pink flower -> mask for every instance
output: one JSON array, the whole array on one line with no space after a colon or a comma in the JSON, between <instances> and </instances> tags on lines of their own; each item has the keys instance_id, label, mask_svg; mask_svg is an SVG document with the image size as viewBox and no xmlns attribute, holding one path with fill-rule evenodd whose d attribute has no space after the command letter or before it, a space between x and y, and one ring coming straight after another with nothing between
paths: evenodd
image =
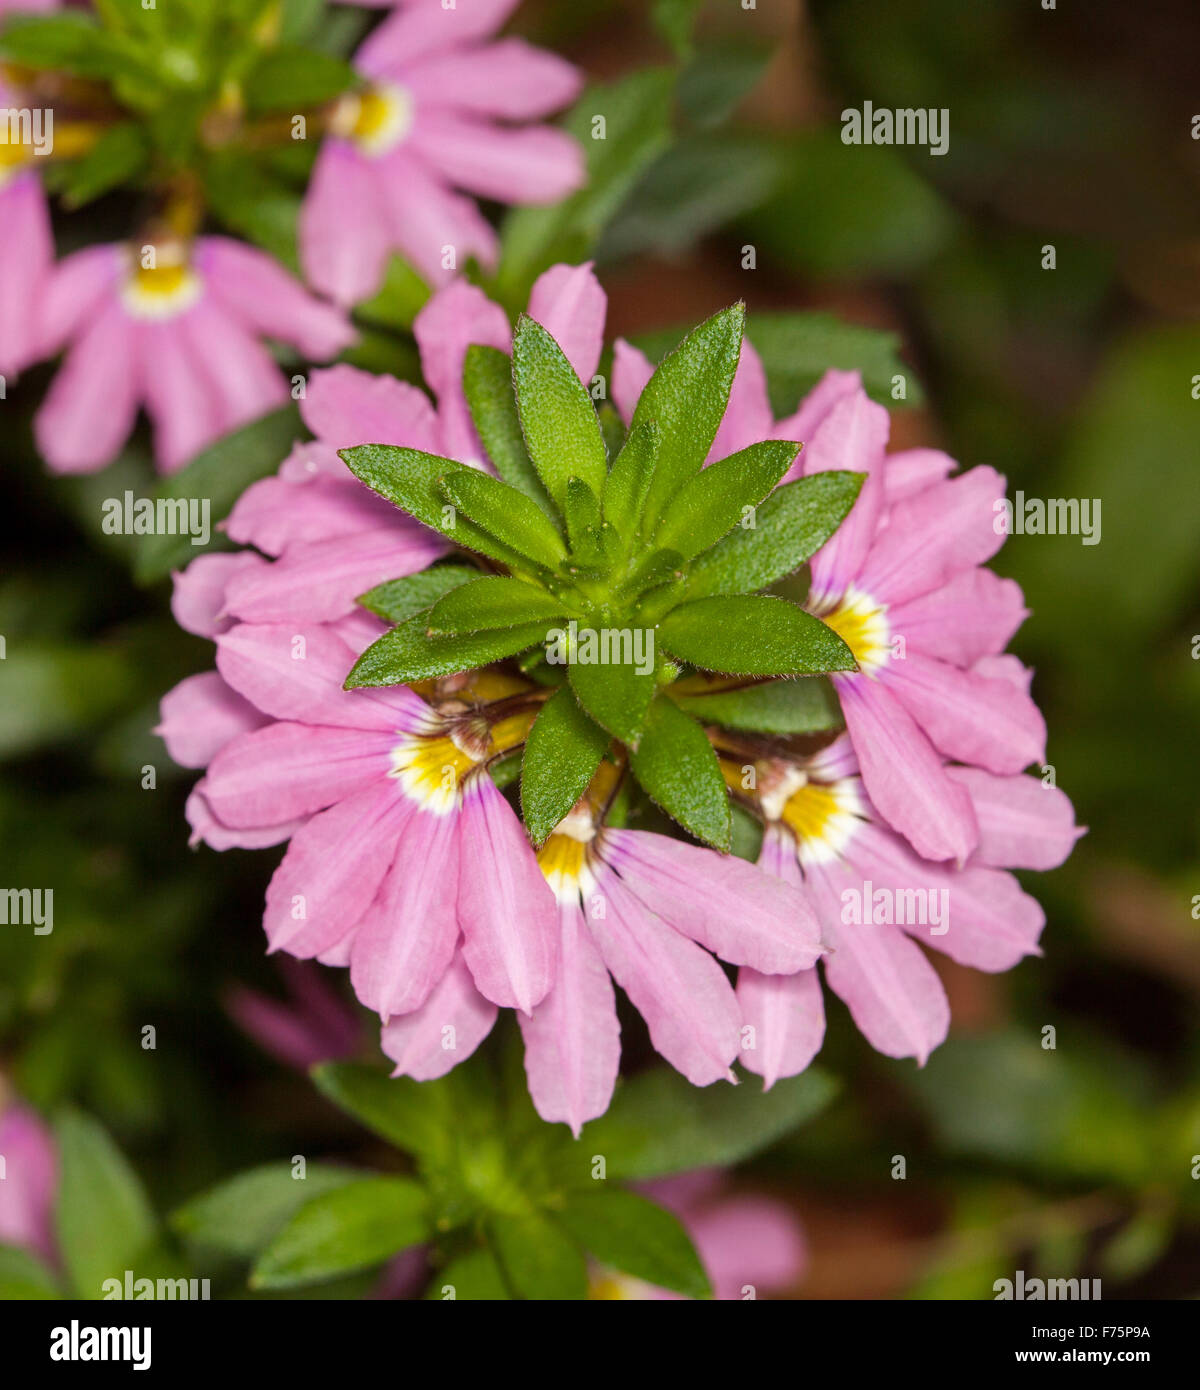
<instances>
[{"instance_id":1,"label":"pink flower","mask_svg":"<svg viewBox=\"0 0 1200 1390\"><path fill-rule=\"evenodd\" d=\"M238 625L217 637L219 670L227 685L269 722L231 739L213 759L202 785L203 806L192 825L211 842L251 844L289 838L290 845L268 889L264 925L271 949L348 967L361 1002L388 1018L420 1007L443 980L458 955L486 1000L528 1012L550 989L556 954L554 904L521 824L487 773L487 763L522 737L534 715L490 724L478 714L466 688L438 711L405 687L347 692L341 686L355 653L331 627L314 626L298 635L294 625Z\"/></svg>"},{"instance_id":2,"label":"pink flower","mask_svg":"<svg viewBox=\"0 0 1200 1390\"><path fill-rule=\"evenodd\" d=\"M291 344L308 357L329 358L353 340L353 331L343 313L313 298L267 254L225 237L202 237L189 245L173 240L152 248L118 244L94 245L67 257L53 270L41 303L39 355L51 355L68 346L67 357L34 421L39 448L55 472L91 472L111 461L133 429L139 407L144 406L154 426L155 457L161 472L173 472L215 439L288 400L288 381L259 339L266 336ZM154 265L144 264L153 251Z\"/></svg>"},{"instance_id":3,"label":"pink flower","mask_svg":"<svg viewBox=\"0 0 1200 1390\"><path fill-rule=\"evenodd\" d=\"M808 607L847 641L861 669L832 676L867 789L878 811L927 859L965 861L980 834L969 797L944 766L946 758L1009 776L1045 759L1045 724L1026 688L983 671L978 662L1001 652L1027 614L1019 586L981 567L1003 544L1003 529L997 529L995 505L1004 495L1005 480L990 467L977 467L949 480L954 461L939 451L919 448L887 456L888 412L868 399L856 373L829 371L791 418L773 423L760 359L746 342L713 458L763 436L802 440L805 446L785 481L831 468L862 472L867 477L852 511L830 541L813 557ZM627 418L651 366L639 352L618 342L613 374L613 398Z\"/></svg>"},{"instance_id":4,"label":"pink flower","mask_svg":"<svg viewBox=\"0 0 1200 1390\"><path fill-rule=\"evenodd\" d=\"M0 1184L0 1243L28 1250L48 1261L55 1260L56 1249L53 1231L53 1206L58 1182L58 1160L53 1140L49 1130L34 1111L19 1103L10 1103L0 1110L0 1156L3 1160L4 1177Z\"/></svg>"},{"instance_id":5,"label":"pink flower","mask_svg":"<svg viewBox=\"0 0 1200 1390\"><path fill-rule=\"evenodd\" d=\"M760 1297L764 1291L785 1291L802 1279L809 1260L803 1230L794 1212L785 1203L760 1195L728 1190L722 1174L714 1170L698 1170L644 1185L645 1195L674 1213L686 1228L705 1268L716 1300L729 1301ZM680 1300L683 1295L647 1284L631 1276L605 1269L592 1276L589 1298L613 1300Z\"/></svg>"},{"instance_id":6,"label":"pink flower","mask_svg":"<svg viewBox=\"0 0 1200 1390\"><path fill-rule=\"evenodd\" d=\"M263 1049L285 1065L305 1072L318 1063L350 1057L358 1050L362 1034L360 1016L328 983L320 970L310 964L281 955L276 959L288 993L287 1002L238 984L227 992L224 1000L226 1011L237 1025Z\"/></svg>"},{"instance_id":7,"label":"pink flower","mask_svg":"<svg viewBox=\"0 0 1200 1390\"><path fill-rule=\"evenodd\" d=\"M4 235L4 253L0 260L0 376L14 377L39 356L36 327L38 304L54 255L49 212L39 175L31 167L36 157L24 145L0 145L0 222ZM21 107L14 92L0 80L0 108Z\"/></svg>"},{"instance_id":8,"label":"pink flower","mask_svg":"<svg viewBox=\"0 0 1200 1390\"><path fill-rule=\"evenodd\" d=\"M619 1067L620 1045L613 976L643 1017L657 1052L697 1086L734 1078L729 1067L739 1052L741 1015L734 993L715 956L771 974L810 969L820 952L818 924L803 892L771 878L745 862L657 834L600 827L600 812L616 773L606 763L587 796L546 841L538 860L557 901L558 971L551 990L521 1023L530 1093L543 1119L568 1123L574 1133L608 1108ZM448 975L422 1009L391 1021L383 1030L383 1049L397 1063L396 1072L424 1079L443 1074L464 1056L461 1039L464 1034L472 1051L489 1031L496 1013L479 1000L465 971ZM452 1056L443 1047L447 1031L459 1041Z\"/></svg>"},{"instance_id":9,"label":"pink flower","mask_svg":"<svg viewBox=\"0 0 1200 1390\"><path fill-rule=\"evenodd\" d=\"M822 961L826 982L846 1003L860 1031L877 1050L892 1057L915 1056L921 1063L946 1035L950 1012L942 984L915 941L937 948L959 963L990 972L1007 971L1028 954L1035 954L1045 915L1036 901L1022 891L1008 868L1049 869L1065 861L1079 834L1068 797L1031 776L999 776L978 768L946 768L946 775L970 802L979 830L978 846L964 868L922 860L887 826L868 798L849 737L843 736L808 760L773 760L756 766L754 805L767 823L759 863L770 874L808 890L828 953ZM744 1066L763 1076L766 1085L804 1070L822 1045L825 1015L815 969L781 977L743 968L736 988L746 1021L753 1029L753 1043L740 1054ZM730 786L742 785L741 768L725 765Z\"/></svg>"},{"instance_id":10,"label":"pink flower","mask_svg":"<svg viewBox=\"0 0 1200 1390\"><path fill-rule=\"evenodd\" d=\"M299 222L301 258L309 283L341 304L353 305L378 289L391 252L400 252L430 284L443 283L472 256L490 267L497 255L497 237L470 194L504 203L550 203L575 190L583 180L583 152L570 136L546 125L526 125L565 106L579 91L580 74L564 60L515 38L489 42L518 0L476 0L448 8L438 0L407 0L370 35L353 60L366 85L338 102L316 163Z\"/></svg>"}]
</instances>

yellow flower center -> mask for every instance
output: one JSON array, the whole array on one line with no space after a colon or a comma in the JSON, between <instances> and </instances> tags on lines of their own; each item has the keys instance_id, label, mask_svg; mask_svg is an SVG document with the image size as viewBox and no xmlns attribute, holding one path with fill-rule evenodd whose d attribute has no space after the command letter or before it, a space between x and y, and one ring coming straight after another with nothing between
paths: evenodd
<instances>
[{"instance_id":1,"label":"yellow flower center","mask_svg":"<svg viewBox=\"0 0 1200 1390\"><path fill-rule=\"evenodd\" d=\"M519 745L527 735L536 711L527 711L507 716L490 725L480 716L446 726L431 713L429 733L405 734L391 750L391 776L399 780L406 794L421 802L426 809L436 814L445 814L457 807L462 779L476 766Z\"/></svg>"},{"instance_id":2,"label":"yellow flower center","mask_svg":"<svg viewBox=\"0 0 1200 1390\"><path fill-rule=\"evenodd\" d=\"M127 309L133 316L144 319L164 320L181 314L197 302L202 290L202 281L189 264L185 249L179 245L161 248L145 247L137 254L122 289L122 299Z\"/></svg>"},{"instance_id":3,"label":"yellow flower center","mask_svg":"<svg viewBox=\"0 0 1200 1390\"><path fill-rule=\"evenodd\" d=\"M374 158L384 155L400 144L411 132L415 111L412 95L402 86L389 84L372 87L363 92L346 94L337 104L331 122L332 133L354 142L363 153Z\"/></svg>"},{"instance_id":4,"label":"yellow flower center","mask_svg":"<svg viewBox=\"0 0 1200 1390\"><path fill-rule=\"evenodd\" d=\"M881 667L891 656L891 631L885 615L886 609L869 596L850 588L829 612L816 614L843 639L850 648L861 670L869 674Z\"/></svg>"}]
</instances>

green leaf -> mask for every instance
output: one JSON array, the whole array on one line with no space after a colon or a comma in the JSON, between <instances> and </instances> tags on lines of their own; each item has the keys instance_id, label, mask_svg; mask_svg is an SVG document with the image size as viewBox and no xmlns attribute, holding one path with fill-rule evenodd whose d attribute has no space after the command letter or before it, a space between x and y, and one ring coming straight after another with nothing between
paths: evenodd
<instances>
[{"instance_id":1,"label":"green leaf","mask_svg":"<svg viewBox=\"0 0 1200 1390\"><path fill-rule=\"evenodd\" d=\"M93 17L78 11L67 10L53 15L11 14L5 15L0 36L0 56L13 63L37 69L59 69L85 76L105 77L115 70L114 60Z\"/></svg>"},{"instance_id":2,"label":"green leaf","mask_svg":"<svg viewBox=\"0 0 1200 1390\"><path fill-rule=\"evenodd\" d=\"M528 563L523 555L447 505L443 483L452 476L467 474L482 476L466 466L449 459L398 446L367 444L338 451L340 456L358 478L379 495L462 547L476 551L515 569L525 569Z\"/></svg>"},{"instance_id":3,"label":"green leaf","mask_svg":"<svg viewBox=\"0 0 1200 1390\"><path fill-rule=\"evenodd\" d=\"M526 828L535 846L540 846L583 794L609 746L609 735L580 709L571 691L565 687L558 690L542 708L533 724L527 739L521 774L521 802Z\"/></svg>"},{"instance_id":4,"label":"green leaf","mask_svg":"<svg viewBox=\"0 0 1200 1390\"><path fill-rule=\"evenodd\" d=\"M419 573L384 582L358 598L357 602L378 616L394 624L399 624L429 608L447 593L479 577L479 570L471 566L445 564L435 566Z\"/></svg>"},{"instance_id":5,"label":"green leaf","mask_svg":"<svg viewBox=\"0 0 1200 1390\"><path fill-rule=\"evenodd\" d=\"M669 686L666 692L688 713L705 724L719 724L734 729L785 735L811 733L840 728L843 722L837 699L829 682L816 677L804 679L786 679L734 690L715 689L712 693L681 694Z\"/></svg>"},{"instance_id":6,"label":"green leaf","mask_svg":"<svg viewBox=\"0 0 1200 1390\"><path fill-rule=\"evenodd\" d=\"M558 1224L539 1212L525 1215L495 1215L489 1223L496 1253L507 1280L519 1297L532 1300L583 1300L587 1293L586 1263L582 1251Z\"/></svg>"},{"instance_id":7,"label":"green leaf","mask_svg":"<svg viewBox=\"0 0 1200 1390\"><path fill-rule=\"evenodd\" d=\"M620 537L632 541L636 534L636 528L653 475L659 440L658 425L653 421L644 421L631 431L613 463L602 496L603 515Z\"/></svg>"},{"instance_id":8,"label":"green leaf","mask_svg":"<svg viewBox=\"0 0 1200 1390\"><path fill-rule=\"evenodd\" d=\"M140 536L134 573L139 583L150 583L166 577L174 568L180 568L222 539L216 531L217 522L225 517L249 485L275 471L302 430L297 408L290 404L228 434L196 456L187 466L155 488L154 499L196 499L198 505L208 502L210 513L210 547L193 545L188 534Z\"/></svg>"},{"instance_id":9,"label":"green leaf","mask_svg":"<svg viewBox=\"0 0 1200 1390\"><path fill-rule=\"evenodd\" d=\"M522 432L513 385L512 361L506 353L487 345L473 344L467 348L463 372L463 388L474 424L489 458L504 481L524 493L550 514L552 505L528 453Z\"/></svg>"},{"instance_id":10,"label":"green leaf","mask_svg":"<svg viewBox=\"0 0 1200 1390\"><path fill-rule=\"evenodd\" d=\"M546 633L546 622L459 636L428 636L426 614L419 614L382 636L362 653L346 678L345 688L392 685L437 677L477 668L516 654L542 641Z\"/></svg>"},{"instance_id":11,"label":"green leaf","mask_svg":"<svg viewBox=\"0 0 1200 1390\"><path fill-rule=\"evenodd\" d=\"M425 1296L429 1301L506 1301L512 1298L496 1257L490 1250L479 1248L452 1259L440 1272L435 1274Z\"/></svg>"},{"instance_id":12,"label":"green leaf","mask_svg":"<svg viewBox=\"0 0 1200 1390\"><path fill-rule=\"evenodd\" d=\"M472 469L463 469L443 477L441 487L448 499L473 522L508 547L547 569L555 569L566 556L566 549L559 533L540 506L524 494L493 477Z\"/></svg>"},{"instance_id":13,"label":"green leaf","mask_svg":"<svg viewBox=\"0 0 1200 1390\"><path fill-rule=\"evenodd\" d=\"M571 548L577 555L597 547L595 537L601 524L600 502L597 495L582 479L572 476L567 481L564 509Z\"/></svg>"},{"instance_id":14,"label":"green leaf","mask_svg":"<svg viewBox=\"0 0 1200 1390\"><path fill-rule=\"evenodd\" d=\"M565 503L568 478L579 477L599 497L608 475L607 456L596 412L587 388L580 381L556 340L538 323L524 313L519 317L513 340L513 378L521 425L529 454L547 491L561 508Z\"/></svg>"},{"instance_id":15,"label":"green leaf","mask_svg":"<svg viewBox=\"0 0 1200 1390\"><path fill-rule=\"evenodd\" d=\"M660 623L659 634L664 647L679 659L701 668L726 674L755 675L817 674L858 669L852 653L842 638L829 627L787 600L771 596L733 595L700 599L673 609Z\"/></svg>"},{"instance_id":16,"label":"green leaf","mask_svg":"<svg viewBox=\"0 0 1200 1390\"><path fill-rule=\"evenodd\" d=\"M772 493L756 511L753 527L736 529L690 565L687 591L690 597L699 598L714 594L743 593L760 589L797 569L830 538L847 515L857 497L864 475L837 471L825 471L789 482Z\"/></svg>"},{"instance_id":17,"label":"green leaf","mask_svg":"<svg viewBox=\"0 0 1200 1390\"><path fill-rule=\"evenodd\" d=\"M58 1247L77 1296L90 1299L100 1298L104 1279L122 1276L150 1246L156 1235L156 1220L136 1174L99 1122L76 1111L64 1112L55 1127L60 1166L60 1179L55 1211Z\"/></svg>"},{"instance_id":18,"label":"green leaf","mask_svg":"<svg viewBox=\"0 0 1200 1390\"><path fill-rule=\"evenodd\" d=\"M312 1077L319 1091L341 1109L391 1144L429 1163L444 1162L450 1146L453 1123L453 1110L449 1086L439 1081L420 1083L406 1077L391 1077L377 1068L351 1063L323 1063L312 1070Z\"/></svg>"},{"instance_id":19,"label":"green leaf","mask_svg":"<svg viewBox=\"0 0 1200 1390\"><path fill-rule=\"evenodd\" d=\"M572 1194L559 1217L569 1233L601 1263L659 1287L669 1289L697 1299L711 1297L712 1292L707 1275L683 1225L674 1214L646 1198L617 1187L599 1185L595 1191Z\"/></svg>"},{"instance_id":20,"label":"green leaf","mask_svg":"<svg viewBox=\"0 0 1200 1390\"><path fill-rule=\"evenodd\" d=\"M637 665L628 663L579 662L571 660L568 670L570 685L583 708L592 718L612 735L633 747L637 746L656 687L655 664L652 660L649 671L639 670ZM643 650L653 654L653 630L635 629L628 633L632 643L640 634L644 642Z\"/></svg>"},{"instance_id":21,"label":"green leaf","mask_svg":"<svg viewBox=\"0 0 1200 1390\"><path fill-rule=\"evenodd\" d=\"M135 179L148 165L149 149L141 128L135 122L119 122L107 128L89 152L70 165L61 190L65 206L74 210L116 187Z\"/></svg>"},{"instance_id":22,"label":"green leaf","mask_svg":"<svg viewBox=\"0 0 1200 1390\"><path fill-rule=\"evenodd\" d=\"M678 347L664 358L646 386L634 410L630 428L655 420L660 431L655 467L643 513L651 521L661 514L667 503L703 465L724 414L738 361L745 317L744 305L739 303L712 316L688 334Z\"/></svg>"},{"instance_id":23,"label":"green leaf","mask_svg":"<svg viewBox=\"0 0 1200 1390\"><path fill-rule=\"evenodd\" d=\"M247 75L243 87L248 111L252 114L276 111L296 112L324 104L351 88L359 80L351 64L330 54L317 51L299 44L283 43L266 50Z\"/></svg>"},{"instance_id":24,"label":"green leaf","mask_svg":"<svg viewBox=\"0 0 1200 1390\"><path fill-rule=\"evenodd\" d=\"M267 1244L300 1207L314 1197L358 1179L354 1171L323 1164L306 1164L303 1178L295 1177L291 1162L270 1163L241 1173L187 1202L172 1214L169 1225L180 1235L193 1242L239 1258L250 1258Z\"/></svg>"},{"instance_id":25,"label":"green leaf","mask_svg":"<svg viewBox=\"0 0 1200 1390\"><path fill-rule=\"evenodd\" d=\"M26 1250L8 1245L0 1245L0 1301L14 1301L51 1300L61 1298L62 1294L52 1270Z\"/></svg>"},{"instance_id":26,"label":"green leaf","mask_svg":"<svg viewBox=\"0 0 1200 1390\"><path fill-rule=\"evenodd\" d=\"M430 631L435 634L467 634L483 629L493 629L552 620L566 615L568 607L548 591L519 579L501 576L487 576L473 579L466 584L456 587L437 602L425 616Z\"/></svg>"},{"instance_id":27,"label":"green leaf","mask_svg":"<svg viewBox=\"0 0 1200 1390\"><path fill-rule=\"evenodd\" d=\"M374 1176L355 1180L311 1199L291 1218L255 1264L250 1280L252 1288L271 1289L292 1287L372 1267L430 1236L429 1197L423 1186L406 1178Z\"/></svg>"},{"instance_id":28,"label":"green leaf","mask_svg":"<svg viewBox=\"0 0 1200 1390\"><path fill-rule=\"evenodd\" d=\"M729 119L740 102L758 82L777 49L770 40L731 41L727 34L718 41L705 43L681 76L678 93L680 106L693 125L705 129L719 125Z\"/></svg>"},{"instance_id":29,"label":"green leaf","mask_svg":"<svg viewBox=\"0 0 1200 1390\"><path fill-rule=\"evenodd\" d=\"M828 1076L812 1066L801 1075L781 1080L766 1092L751 1084L693 1087L675 1071L662 1066L620 1083L607 1113L586 1126L577 1145L580 1186L590 1183L590 1155L603 1154L609 1179L650 1179L707 1166L724 1167L739 1163L771 1145L828 1105L837 1088Z\"/></svg>"},{"instance_id":30,"label":"green leaf","mask_svg":"<svg viewBox=\"0 0 1200 1390\"><path fill-rule=\"evenodd\" d=\"M226 226L264 249L295 273L299 272L296 231L301 203L300 195L259 159L237 148L209 151L204 163L203 173L205 194L215 214Z\"/></svg>"},{"instance_id":31,"label":"green leaf","mask_svg":"<svg viewBox=\"0 0 1200 1390\"><path fill-rule=\"evenodd\" d=\"M700 726L667 698L659 698L651 705L640 742L630 755L634 776L653 801L695 837L725 852L730 847L731 821L728 796L716 754Z\"/></svg>"},{"instance_id":32,"label":"green leaf","mask_svg":"<svg viewBox=\"0 0 1200 1390\"><path fill-rule=\"evenodd\" d=\"M692 478L668 504L655 538L656 545L677 550L689 560L712 546L741 521L745 527L747 509L755 509L772 491L791 465L799 451L799 444L783 441L766 441L752 445L711 465ZM757 521L753 510L750 519Z\"/></svg>"},{"instance_id":33,"label":"green leaf","mask_svg":"<svg viewBox=\"0 0 1200 1390\"><path fill-rule=\"evenodd\" d=\"M430 297L430 288L411 265L405 259L393 254L389 260L381 288L370 298L354 307L355 318L388 328L410 330L417 315Z\"/></svg>"},{"instance_id":34,"label":"green leaf","mask_svg":"<svg viewBox=\"0 0 1200 1390\"><path fill-rule=\"evenodd\" d=\"M495 292L512 308L525 305L533 280L546 266L555 262L577 263L587 259L600 234L644 170L670 140L671 101L676 79L674 68L642 69L614 83L589 86L569 113L563 125L582 144L587 164L587 180L577 193L551 206L516 208L506 216L502 229L502 256Z\"/></svg>"}]
</instances>

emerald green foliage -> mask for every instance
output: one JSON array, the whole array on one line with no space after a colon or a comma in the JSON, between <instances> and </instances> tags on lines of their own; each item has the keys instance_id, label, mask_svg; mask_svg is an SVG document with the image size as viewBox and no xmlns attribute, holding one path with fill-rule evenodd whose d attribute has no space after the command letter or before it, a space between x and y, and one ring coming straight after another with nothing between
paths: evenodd
<instances>
[{"instance_id":1,"label":"emerald green foliage","mask_svg":"<svg viewBox=\"0 0 1200 1390\"><path fill-rule=\"evenodd\" d=\"M709 1279L680 1220L655 1202L620 1185L622 1179L670 1175L702 1164L737 1161L762 1151L827 1105L835 1088L819 1071L781 1082L765 1097L749 1086L696 1089L668 1068L658 1069L621 1084L605 1117L586 1126L581 1139L539 1121L530 1103L518 1055L506 1040L437 1080L420 1083L355 1063L323 1064L312 1073L318 1087L333 1103L407 1157L414 1171L408 1177L321 1165L268 1164L236 1176L189 1200L171 1217L171 1227L193 1249L246 1266L252 1288L292 1290L379 1266L415 1244L425 1245L434 1269L427 1298L584 1299L588 1291L589 1263L697 1298L710 1297ZM15 1271L13 1276L36 1280L37 1272Z\"/></svg>"},{"instance_id":2,"label":"emerald green foliage","mask_svg":"<svg viewBox=\"0 0 1200 1390\"><path fill-rule=\"evenodd\" d=\"M796 569L831 535L853 505L861 479L854 474L826 473L781 485L802 443L767 439L705 466L728 401L742 342L745 310L738 303L705 321L662 359L634 409L628 435L612 452L590 394L551 335L525 314L516 323L511 361L495 348L471 347L464 363L464 390L481 439L494 451L499 477L410 448L369 444L340 451L351 470L381 496L502 572L477 576L458 563L380 586L362 599L367 608L398 624L364 652L347 678L347 688L393 684L445 675L516 655L546 683L566 685L538 715L522 772L522 800L534 841L540 843L583 792L611 737L628 746L632 770L648 797L696 838L726 851L732 834L728 799L715 754L694 714L706 707L655 696L679 676L681 663L717 673L757 676L807 676L854 669L854 658L838 634L786 598L756 593ZM762 732L835 727L836 714L811 699L800 714L765 709ZM755 704L742 702L736 726L746 728Z\"/></svg>"}]
</instances>

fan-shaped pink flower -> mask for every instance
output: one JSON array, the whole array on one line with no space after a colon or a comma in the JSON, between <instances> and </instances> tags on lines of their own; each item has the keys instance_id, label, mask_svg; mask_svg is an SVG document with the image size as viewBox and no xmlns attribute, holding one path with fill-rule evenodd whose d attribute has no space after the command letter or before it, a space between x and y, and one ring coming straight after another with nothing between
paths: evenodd
<instances>
[{"instance_id":1,"label":"fan-shaped pink flower","mask_svg":"<svg viewBox=\"0 0 1200 1390\"><path fill-rule=\"evenodd\" d=\"M0 1184L0 1243L24 1249L52 1262L57 1256L53 1229L53 1206L58 1180L58 1163L55 1145L49 1130L35 1112L20 1103L9 1103L0 1110L0 1155L4 1164L4 1179Z\"/></svg>"},{"instance_id":2,"label":"fan-shaped pink flower","mask_svg":"<svg viewBox=\"0 0 1200 1390\"><path fill-rule=\"evenodd\" d=\"M223 830L272 838L284 826L290 845L268 889L264 925L271 949L348 967L358 997L385 1019L420 1007L446 974L462 936L461 955L481 993L493 1003L528 1011L546 995L553 977L556 951L554 904L518 819L486 772L487 761L504 750L498 725L490 729L462 703L443 716L405 687L347 692L341 686L355 653L330 627L240 624L217 636L219 670L227 685L270 722L231 739L212 760L202 784L204 811ZM202 822L200 832L212 843L211 827Z\"/></svg>"},{"instance_id":3,"label":"fan-shaped pink flower","mask_svg":"<svg viewBox=\"0 0 1200 1390\"><path fill-rule=\"evenodd\" d=\"M599 828L596 813L585 799L556 830L540 852L539 863L558 903L558 973L546 998L521 1020L530 1093L543 1119L568 1123L573 1132L608 1108L619 1065L620 1038L612 976L647 1022L652 1043L662 1056L697 1086L735 1078L729 1069L739 1050L741 1019L735 995L713 953L732 963L750 965L765 975L810 969L820 952L818 924L803 890L771 878L743 861L653 833ZM397 1062L396 1073L424 1079L443 1074L475 1048L495 1021L460 968L417 1012L393 1020L383 1029L383 1050ZM453 1056L444 1049L445 1036L457 1039Z\"/></svg>"},{"instance_id":4,"label":"fan-shaped pink flower","mask_svg":"<svg viewBox=\"0 0 1200 1390\"><path fill-rule=\"evenodd\" d=\"M846 639L861 669L833 677L867 790L880 813L927 859L964 861L978 840L978 829L969 799L945 768L945 757L1007 776L1045 759L1045 725L1026 688L985 673L976 663L1002 651L1026 615L1020 586L981 567L1003 544L992 505L1004 495L1004 478L987 466L949 478L955 462L942 452L923 448L886 455L888 412L869 400L856 373L829 371L790 418L773 422L761 360L746 341L713 458L766 436L800 440L805 447L784 481L833 468L866 474L858 500L833 538L812 559L808 608ZM613 375L613 397L627 419L652 366L637 350L618 342Z\"/></svg>"},{"instance_id":5,"label":"fan-shaped pink flower","mask_svg":"<svg viewBox=\"0 0 1200 1390\"><path fill-rule=\"evenodd\" d=\"M819 918L827 953L822 962L826 982L846 1003L859 1029L877 1050L889 1056L925 1058L945 1037L950 1012L942 984L915 942L937 948L959 963L990 972L1005 971L1036 950L1045 915L1036 901L1022 891L1008 868L1051 868L1066 860L1079 834L1068 797L1031 776L999 776L978 768L947 768L947 775L970 801L979 829L979 843L963 868L919 859L882 819L867 796L850 739L843 735L814 758L759 764L755 804L767 822L759 866L787 882L806 887ZM763 1076L766 1084L804 1070L819 1049L824 1033L824 1010L815 969L781 977L743 968L736 989L754 1043L740 1054L745 1067ZM739 769L730 769L726 779L739 786Z\"/></svg>"},{"instance_id":6,"label":"fan-shaped pink flower","mask_svg":"<svg viewBox=\"0 0 1200 1390\"><path fill-rule=\"evenodd\" d=\"M133 429L139 407L144 407L154 426L154 456L161 472L173 472L215 439L290 399L288 382L259 338L278 339L314 359L332 358L353 340L353 330L342 312L312 297L269 256L240 242L221 237L202 237L188 246L175 241L144 249L118 243L93 246L68 256L52 271L41 300L39 355L51 355L67 347L66 358L34 420L39 448L55 472L93 472L112 460Z\"/></svg>"},{"instance_id":7,"label":"fan-shaped pink flower","mask_svg":"<svg viewBox=\"0 0 1200 1390\"><path fill-rule=\"evenodd\" d=\"M518 0L478 0L447 7L438 0L407 0L368 37L353 60L366 85L339 101L315 165L300 220L300 255L309 283L345 306L359 302L378 289L391 252L400 252L430 284L444 283L473 256L486 265L494 264L498 240L473 197L515 204L557 202L583 181L582 150L566 132L531 123L565 106L580 89L580 73L564 60L515 38L490 41Z\"/></svg>"}]
</instances>

